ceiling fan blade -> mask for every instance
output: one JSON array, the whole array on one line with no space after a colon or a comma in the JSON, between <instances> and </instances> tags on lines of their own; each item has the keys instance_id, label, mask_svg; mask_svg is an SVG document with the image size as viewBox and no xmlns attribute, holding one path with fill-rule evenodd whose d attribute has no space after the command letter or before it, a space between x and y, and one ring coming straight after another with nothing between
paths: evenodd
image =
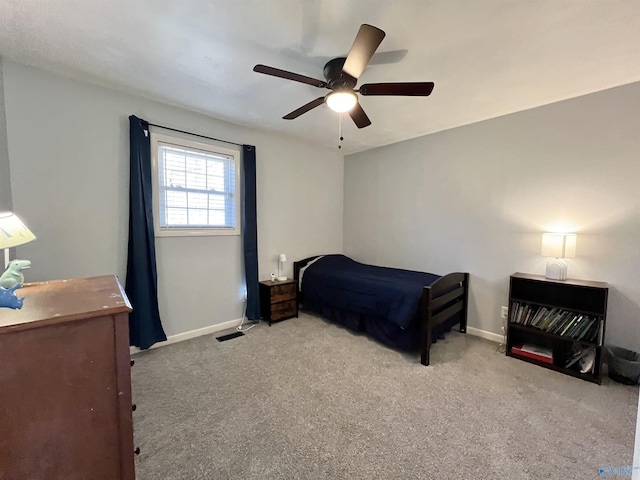
<instances>
[{"instance_id":1,"label":"ceiling fan blade","mask_svg":"<svg viewBox=\"0 0 640 480\"><path fill-rule=\"evenodd\" d=\"M371 125L371 121L364 111L359 103L355 103L357 104L348 112L350 116L358 128L363 128Z\"/></svg>"},{"instance_id":2,"label":"ceiling fan blade","mask_svg":"<svg viewBox=\"0 0 640 480\"><path fill-rule=\"evenodd\" d=\"M283 119L291 120L296 118L314 108L318 107L324 103L325 97L320 97L306 104L299 108L284 116Z\"/></svg>"},{"instance_id":3,"label":"ceiling fan blade","mask_svg":"<svg viewBox=\"0 0 640 480\"><path fill-rule=\"evenodd\" d=\"M434 82L405 82L403 83L383 83L365 84L359 87L359 93L362 95L385 95L408 96L429 96L433 90L434 86Z\"/></svg>"},{"instance_id":4,"label":"ceiling fan blade","mask_svg":"<svg viewBox=\"0 0 640 480\"><path fill-rule=\"evenodd\" d=\"M358 32L350 50L347 56L342 71L354 78L359 78L373 55L385 36L385 32L378 28L367 24L362 24Z\"/></svg>"},{"instance_id":5,"label":"ceiling fan blade","mask_svg":"<svg viewBox=\"0 0 640 480\"><path fill-rule=\"evenodd\" d=\"M379 65L397 63L401 61L405 58L408 53L408 50L405 49L401 50L397 50L382 52L376 52L370 60L368 65Z\"/></svg>"},{"instance_id":6,"label":"ceiling fan blade","mask_svg":"<svg viewBox=\"0 0 640 480\"><path fill-rule=\"evenodd\" d=\"M264 65L259 64L254 66L253 71L255 72L295 81L307 84L321 88L327 87L327 84L323 81L295 73Z\"/></svg>"}]
</instances>

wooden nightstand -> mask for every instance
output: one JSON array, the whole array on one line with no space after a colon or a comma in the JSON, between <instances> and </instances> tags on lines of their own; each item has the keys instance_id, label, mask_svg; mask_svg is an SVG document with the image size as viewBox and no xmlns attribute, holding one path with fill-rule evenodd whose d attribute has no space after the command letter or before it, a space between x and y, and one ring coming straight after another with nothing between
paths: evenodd
<instances>
[{"instance_id":1,"label":"wooden nightstand","mask_svg":"<svg viewBox=\"0 0 640 480\"><path fill-rule=\"evenodd\" d=\"M260 304L262 317L269 322L270 327L272 322L286 319L298 316L297 289L296 281L292 279L288 279L284 281L261 281L259 286L260 296Z\"/></svg>"}]
</instances>

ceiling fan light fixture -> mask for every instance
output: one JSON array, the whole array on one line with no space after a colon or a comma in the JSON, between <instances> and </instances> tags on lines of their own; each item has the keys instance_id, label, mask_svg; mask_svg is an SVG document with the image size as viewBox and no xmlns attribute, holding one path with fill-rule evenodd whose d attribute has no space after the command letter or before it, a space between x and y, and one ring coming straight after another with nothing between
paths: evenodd
<instances>
[{"instance_id":1,"label":"ceiling fan light fixture","mask_svg":"<svg viewBox=\"0 0 640 480\"><path fill-rule=\"evenodd\" d=\"M330 109L336 112L347 112L351 110L357 103L357 97L355 93L350 91L335 91L326 96L325 100Z\"/></svg>"}]
</instances>

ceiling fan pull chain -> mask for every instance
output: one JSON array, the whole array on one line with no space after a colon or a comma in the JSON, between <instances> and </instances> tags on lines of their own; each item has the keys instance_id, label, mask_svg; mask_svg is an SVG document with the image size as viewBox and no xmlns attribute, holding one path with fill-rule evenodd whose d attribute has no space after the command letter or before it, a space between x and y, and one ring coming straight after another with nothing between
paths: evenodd
<instances>
[{"instance_id":1,"label":"ceiling fan pull chain","mask_svg":"<svg viewBox=\"0 0 640 480\"><path fill-rule=\"evenodd\" d=\"M341 149L342 145L341 144L343 140L342 129L342 127L343 113L339 113L339 142L338 149Z\"/></svg>"}]
</instances>

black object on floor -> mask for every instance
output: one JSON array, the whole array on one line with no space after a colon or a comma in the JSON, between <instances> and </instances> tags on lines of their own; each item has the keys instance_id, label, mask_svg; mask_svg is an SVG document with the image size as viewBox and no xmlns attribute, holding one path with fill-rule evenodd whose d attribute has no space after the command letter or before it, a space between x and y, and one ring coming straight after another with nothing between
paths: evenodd
<instances>
[{"instance_id":1,"label":"black object on floor","mask_svg":"<svg viewBox=\"0 0 640 480\"><path fill-rule=\"evenodd\" d=\"M239 332L236 332L218 337L215 338L220 342L221 342L245 335L243 334L245 333L237 331Z\"/></svg>"}]
</instances>

